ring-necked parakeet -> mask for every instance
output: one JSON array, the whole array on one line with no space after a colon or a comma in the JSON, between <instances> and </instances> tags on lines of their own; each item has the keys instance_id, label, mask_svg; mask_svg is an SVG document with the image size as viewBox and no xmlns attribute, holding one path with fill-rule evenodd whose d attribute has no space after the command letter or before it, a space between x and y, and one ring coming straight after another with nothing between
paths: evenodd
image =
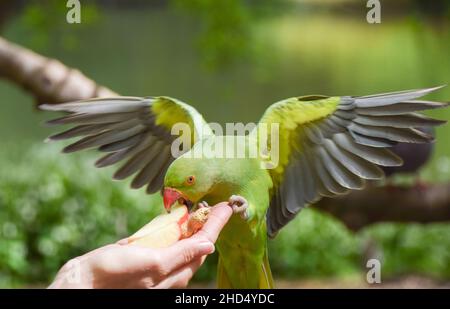
<instances>
[{"instance_id":1,"label":"ring-necked parakeet","mask_svg":"<svg viewBox=\"0 0 450 309\"><path fill-rule=\"evenodd\" d=\"M252 133L246 136L243 141L253 138L264 125L279 124L279 164L269 169L260 168L263 156L239 158L200 158L189 155L196 151L202 151L202 144L233 139L236 148L249 146L236 136L215 136L202 116L192 107L170 97L128 97L100 98L71 103L40 106L46 110L68 112L66 116L50 121L51 124L76 124L74 128L50 137L51 140L84 137L63 149L66 153L94 147L107 154L96 162L96 167L105 167L120 162L125 162L114 175L114 179L123 179L135 174L131 184L132 189L147 186L147 193L154 193L163 188L164 204L167 210L177 201L192 207L204 202L211 205L228 199L234 210L241 214L232 216L216 242L219 254L218 286L237 288L268 288L273 286L267 253L267 236L272 237L306 205L317 201L324 196L331 197L363 188L366 180L383 178L383 171L377 166L399 166L403 161L388 149L399 142L412 143L425 143L433 140L430 136L413 128L439 125L445 123L417 113L419 111L447 106L447 103L414 100L440 87L366 96L310 96L289 98L276 103L269 107ZM188 124L192 131L190 138L192 148L176 159L171 154L171 143L178 137L171 135L172 126L180 122ZM268 136L268 149L273 146Z\"/></svg>"}]
</instances>

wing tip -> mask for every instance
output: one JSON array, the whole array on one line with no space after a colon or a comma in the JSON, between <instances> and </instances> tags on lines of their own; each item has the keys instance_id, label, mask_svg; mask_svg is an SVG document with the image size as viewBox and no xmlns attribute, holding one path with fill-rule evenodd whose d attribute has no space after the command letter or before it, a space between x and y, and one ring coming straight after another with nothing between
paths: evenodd
<instances>
[{"instance_id":1,"label":"wing tip","mask_svg":"<svg viewBox=\"0 0 450 309\"><path fill-rule=\"evenodd\" d=\"M395 155L396 159L395 157L396 160L395 163L394 163L391 165L389 166L394 166L394 167L398 166L402 166L404 165L404 161L401 157L396 154L392 153L394 157Z\"/></svg>"},{"instance_id":2,"label":"wing tip","mask_svg":"<svg viewBox=\"0 0 450 309\"><path fill-rule=\"evenodd\" d=\"M118 181L125 179L128 175L123 175L122 171L121 170L120 168L119 170L114 173L112 177L113 180Z\"/></svg>"},{"instance_id":3,"label":"wing tip","mask_svg":"<svg viewBox=\"0 0 450 309\"><path fill-rule=\"evenodd\" d=\"M119 178L116 172L115 174L113 174L112 178L115 182L116 181L122 180L122 178Z\"/></svg>"},{"instance_id":4,"label":"wing tip","mask_svg":"<svg viewBox=\"0 0 450 309\"><path fill-rule=\"evenodd\" d=\"M447 86L447 84L442 84L440 85L431 87L421 88L413 89L409 90L405 90L405 92L420 92L424 93L421 95L424 96L430 93L438 90L443 88Z\"/></svg>"},{"instance_id":5,"label":"wing tip","mask_svg":"<svg viewBox=\"0 0 450 309\"><path fill-rule=\"evenodd\" d=\"M442 84L437 86L425 88L419 89L417 91L422 93L421 97L425 96L431 93L446 87L448 85L446 84ZM444 106L447 106L449 102L437 102L435 103L440 103Z\"/></svg>"},{"instance_id":6,"label":"wing tip","mask_svg":"<svg viewBox=\"0 0 450 309\"><path fill-rule=\"evenodd\" d=\"M421 89L427 92L432 92L443 88L447 86L447 84L442 84L437 86Z\"/></svg>"},{"instance_id":7,"label":"wing tip","mask_svg":"<svg viewBox=\"0 0 450 309\"><path fill-rule=\"evenodd\" d=\"M47 111L52 110L53 110L52 108L54 104L50 104L46 103L44 104L40 104L38 107L39 109Z\"/></svg>"},{"instance_id":8,"label":"wing tip","mask_svg":"<svg viewBox=\"0 0 450 309\"><path fill-rule=\"evenodd\" d=\"M71 144L63 148L61 152L65 154L66 154L72 153L83 149L85 148L78 148L78 145L76 144Z\"/></svg>"},{"instance_id":9,"label":"wing tip","mask_svg":"<svg viewBox=\"0 0 450 309\"><path fill-rule=\"evenodd\" d=\"M57 103L47 103L41 104L37 107L40 109L44 111L64 111L68 112L67 108L66 106L71 103L76 103L79 101L74 101L76 102Z\"/></svg>"},{"instance_id":10,"label":"wing tip","mask_svg":"<svg viewBox=\"0 0 450 309\"><path fill-rule=\"evenodd\" d=\"M63 148L61 151L61 153L66 154L72 153L75 151L71 150L68 150L70 149Z\"/></svg>"},{"instance_id":11,"label":"wing tip","mask_svg":"<svg viewBox=\"0 0 450 309\"><path fill-rule=\"evenodd\" d=\"M267 231L267 235L270 239L274 239L277 236L278 232L279 231L274 231L271 226L270 229L268 226Z\"/></svg>"},{"instance_id":12,"label":"wing tip","mask_svg":"<svg viewBox=\"0 0 450 309\"><path fill-rule=\"evenodd\" d=\"M447 120L437 119L432 118L432 121L434 121L426 126L433 127L444 125L448 122ZM448 104L447 105L448 107Z\"/></svg>"},{"instance_id":13,"label":"wing tip","mask_svg":"<svg viewBox=\"0 0 450 309\"><path fill-rule=\"evenodd\" d=\"M44 126L49 127L55 126L58 125L64 124L63 119L64 118L53 118L55 119L46 120L43 124Z\"/></svg>"},{"instance_id":14,"label":"wing tip","mask_svg":"<svg viewBox=\"0 0 450 309\"><path fill-rule=\"evenodd\" d=\"M58 133L51 135L46 138L44 142L46 143L50 142L61 141L69 138L63 136L63 134L66 132L61 132L63 133Z\"/></svg>"},{"instance_id":15,"label":"wing tip","mask_svg":"<svg viewBox=\"0 0 450 309\"><path fill-rule=\"evenodd\" d=\"M68 103L43 103L45 104L41 104L37 107L41 110L46 111L65 111L67 110L63 107ZM70 103L72 103L71 101Z\"/></svg>"},{"instance_id":16,"label":"wing tip","mask_svg":"<svg viewBox=\"0 0 450 309\"><path fill-rule=\"evenodd\" d=\"M105 156L104 156L100 158L95 161L94 165L96 168L100 168L108 166L107 161L106 159L108 155L107 155Z\"/></svg>"},{"instance_id":17,"label":"wing tip","mask_svg":"<svg viewBox=\"0 0 450 309\"><path fill-rule=\"evenodd\" d=\"M139 189L143 187L143 185L144 187L146 183L143 183L143 184L136 180L136 178L134 178L130 185L130 188L133 189Z\"/></svg>"}]
</instances>

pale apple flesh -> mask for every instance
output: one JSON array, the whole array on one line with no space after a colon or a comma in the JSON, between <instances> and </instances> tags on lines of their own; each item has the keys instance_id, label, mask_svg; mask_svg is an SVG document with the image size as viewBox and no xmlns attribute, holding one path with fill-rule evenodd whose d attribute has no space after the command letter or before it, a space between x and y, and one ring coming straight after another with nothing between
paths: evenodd
<instances>
[{"instance_id":1,"label":"pale apple flesh","mask_svg":"<svg viewBox=\"0 0 450 309\"><path fill-rule=\"evenodd\" d=\"M128 239L128 243L142 246L150 248L163 248L171 245L181 239L190 237L200 229L207 220L209 213L209 208L198 208L194 213L189 213L188 208L182 204L176 203L172 208L171 212L156 217L151 221L131 236Z\"/></svg>"}]
</instances>

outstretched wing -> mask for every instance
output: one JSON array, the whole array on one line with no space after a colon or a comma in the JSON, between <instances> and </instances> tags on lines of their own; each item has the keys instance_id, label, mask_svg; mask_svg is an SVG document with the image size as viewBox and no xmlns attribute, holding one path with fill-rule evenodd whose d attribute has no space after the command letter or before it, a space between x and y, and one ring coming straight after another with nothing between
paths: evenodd
<instances>
[{"instance_id":1,"label":"outstretched wing","mask_svg":"<svg viewBox=\"0 0 450 309\"><path fill-rule=\"evenodd\" d=\"M209 128L202 116L192 107L175 99L167 97L115 97L113 98L100 98L61 104L49 105L40 105L41 109L53 111L61 111L69 114L47 122L52 125L63 125L68 124L76 126L66 131L50 136L48 140L62 140L77 137L83 137L64 148L63 152L68 153L89 148L98 148L99 151L108 153L95 162L96 167L105 167L120 162L125 162L114 174L113 179L124 179L136 173L131 184L131 188L140 188L147 184L146 192L150 194L159 190L163 184L164 176L169 165L175 160L171 152L171 144L179 136L170 134L172 127L177 123L183 123L189 126L191 133L190 147L196 143L202 134L209 134Z\"/></svg>"},{"instance_id":2,"label":"outstretched wing","mask_svg":"<svg viewBox=\"0 0 450 309\"><path fill-rule=\"evenodd\" d=\"M271 106L263 116L260 122L266 124L279 123L279 165L270 172L275 185L272 194L272 201L267 213L268 234L272 237L306 205L318 201L322 196L331 197L363 188L367 179L379 179L385 176L379 166L397 166L402 164L402 160L387 149L398 143L424 143L432 141L432 137L414 128L439 125L446 122L427 117L417 112L424 110L447 106L447 103L413 100L440 88L440 87L357 97L331 97L315 96L285 99Z\"/></svg>"}]
</instances>

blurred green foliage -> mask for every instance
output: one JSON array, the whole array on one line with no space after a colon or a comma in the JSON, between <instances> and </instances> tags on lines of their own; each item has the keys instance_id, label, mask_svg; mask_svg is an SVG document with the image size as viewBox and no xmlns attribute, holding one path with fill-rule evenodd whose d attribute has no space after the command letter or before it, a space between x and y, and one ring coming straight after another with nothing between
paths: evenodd
<instances>
[{"instance_id":1,"label":"blurred green foliage","mask_svg":"<svg viewBox=\"0 0 450 309\"><path fill-rule=\"evenodd\" d=\"M450 226L447 224L433 224L425 226L418 224L379 224L363 232L363 237L373 239L382 249L382 258L383 272L392 276L397 276L414 273L418 274L427 275L438 278L450 279Z\"/></svg>"},{"instance_id":2,"label":"blurred green foliage","mask_svg":"<svg viewBox=\"0 0 450 309\"><path fill-rule=\"evenodd\" d=\"M310 209L306 209L291 223L286 226L277 236L275 240L270 242L269 256L271 256L273 272L275 275L292 278L318 277L325 276L347 276L352 275L360 271L361 239L346 229L342 223L326 214L323 214L316 210Z\"/></svg>"},{"instance_id":3,"label":"blurred green foliage","mask_svg":"<svg viewBox=\"0 0 450 309\"><path fill-rule=\"evenodd\" d=\"M203 60L207 67L214 70L223 70L229 68L234 64L244 61L254 61L261 58L266 51L264 51L255 36L255 28L260 21L277 17L280 12L285 11L291 4L285 0L261 0L253 1L231 0L171 0L172 6L180 11L189 13L197 19L201 26L198 42L202 54Z\"/></svg>"},{"instance_id":4,"label":"blurred green foliage","mask_svg":"<svg viewBox=\"0 0 450 309\"><path fill-rule=\"evenodd\" d=\"M24 152L8 147L8 151L0 154L0 269L0 287L44 285L49 283L61 265L71 258L103 245L113 242L134 232L162 210L160 195L148 196L142 191L130 190L125 182L114 182L110 180L112 170L97 170L93 168L94 156L90 154L64 155L59 154L60 145L37 144ZM357 275L363 270L362 249L367 239L375 239L380 246L383 257L383 277L412 272L450 279L450 238L450 225L432 225L428 226L384 224L367 229L364 233L355 235L350 232L338 221L313 209L306 209L269 244L269 254L275 277L301 278L323 276L346 276ZM216 256L209 258L196 276L196 280L212 280L215 276Z\"/></svg>"},{"instance_id":5,"label":"blurred green foliage","mask_svg":"<svg viewBox=\"0 0 450 309\"><path fill-rule=\"evenodd\" d=\"M81 23L77 24L69 24L66 20L66 16L70 8L66 8L67 1L55 0L31 0L24 7L19 14L16 21L21 28L22 35L29 37L30 47L36 50L45 50L51 44L59 44L67 50L73 50L78 47L81 43L78 37L81 31L86 29L99 20L100 16L98 9L95 3L87 3L83 2L81 14Z\"/></svg>"}]
</instances>

